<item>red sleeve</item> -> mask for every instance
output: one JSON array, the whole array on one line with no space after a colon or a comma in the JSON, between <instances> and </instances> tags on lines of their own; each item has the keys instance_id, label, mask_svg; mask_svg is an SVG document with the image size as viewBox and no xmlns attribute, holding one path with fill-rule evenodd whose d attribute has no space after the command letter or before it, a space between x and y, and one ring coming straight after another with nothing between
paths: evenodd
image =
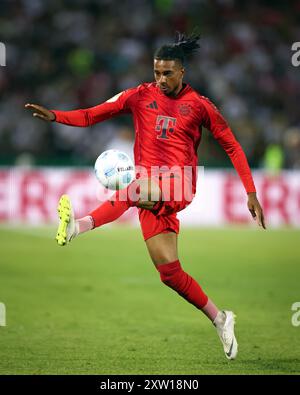
<instances>
[{"instance_id":1,"label":"red sleeve","mask_svg":"<svg viewBox=\"0 0 300 395\"><path fill-rule=\"evenodd\" d=\"M201 102L204 108L203 115L203 126L212 132L214 137L224 149L230 158L232 163L240 177L241 180L247 193L256 192L256 191L253 179L246 156L242 148L236 139L232 131L223 117L215 105L206 98L202 98Z\"/></svg>"},{"instance_id":2,"label":"red sleeve","mask_svg":"<svg viewBox=\"0 0 300 395\"><path fill-rule=\"evenodd\" d=\"M113 117L123 113L130 113L132 104L133 104L137 88L133 88L122 92L116 95L110 99L103 103L91 108L74 110L72 111L65 111L51 110L55 115L55 121L61 123L68 125L75 126L86 127L105 120Z\"/></svg>"}]
</instances>

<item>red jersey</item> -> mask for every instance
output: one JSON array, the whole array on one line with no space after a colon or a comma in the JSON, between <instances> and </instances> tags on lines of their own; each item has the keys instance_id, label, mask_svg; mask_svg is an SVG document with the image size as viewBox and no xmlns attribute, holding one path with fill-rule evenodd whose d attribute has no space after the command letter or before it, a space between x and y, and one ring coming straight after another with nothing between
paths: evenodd
<instances>
[{"instance_id":1,"label":"red jersey","mask_svg":"<svg viewBox=\"0 0 300 395\"><path fill-rule=\"evenodd\" d=\"M198 162L197 151L201 138L202 127L208 128L229 156L242 181L247 193L256 191L250 169L245 155L227 123L213 103L192 89L189 85L185 85L176 97L166 96L155 83L143 83L137 87L129 89L120 93L102 104L90 108L71 111L59 111L53 110L57 122L69 125L86 127L121 114L129 113L133 115L135 134L134 156L136 165L143 166L148 169L152 166L166 166L170 168L174 166L192 166L195 170ZM196 184L196 172L194 172L193 183L194 191Z\"/></svg>"}]
</instances>

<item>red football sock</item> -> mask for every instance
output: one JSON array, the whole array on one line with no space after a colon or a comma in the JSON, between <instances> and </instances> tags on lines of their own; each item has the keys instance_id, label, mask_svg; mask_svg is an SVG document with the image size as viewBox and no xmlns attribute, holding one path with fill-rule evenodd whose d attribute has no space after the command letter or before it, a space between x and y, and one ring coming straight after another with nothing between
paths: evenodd
<instances>
[{"instance_id":1,"label":"red football sock","mask_svg":"<svg viewBox=\"0 0 300 395\"><path fill-rule=\"evenodd\" d=\"M137 205L138 200L140 191L138 185L132 183L125 189L116 192L112 197L90 213L87 215L91 216L94 223L94 228L98 227L107 223L112 222L121 216L128 209Z\"/></svg>"},{"instance_id":2,"label":"red football sock","mask_svg":"<svg viewBox=\"0 0 300 395\"><path fill-rule=\"evenodd\" d=\"M192 277L182 270L179 260L173 262L159 265L155 268L160 272L160 276L163 283L173 289L181 296L197 308L202 310L202 308L208 303L208 298L200 286Z\"/></svg>"}]
</instances>

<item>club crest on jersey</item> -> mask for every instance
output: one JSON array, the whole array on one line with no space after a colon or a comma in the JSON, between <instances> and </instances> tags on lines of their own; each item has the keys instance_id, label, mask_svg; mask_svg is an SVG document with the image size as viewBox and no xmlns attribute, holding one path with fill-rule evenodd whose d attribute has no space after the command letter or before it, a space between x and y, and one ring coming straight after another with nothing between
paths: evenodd
<instances>
[{"instance_id":1,"label":"club crest on jersey","mask_svg":"<svg viewBox=\"0 0 300 395\"><path fill-rule=\"evenodd\" d=\"M160 115L158 115L156 119L156 124L155 129L159 134L157 135L157 139L166 139L170 138L168 136L169 134L174 132L175 127L176 123L176 118Z\"/></svg>"},{"instance_id":2,"label":"club crest on jersey","mask_svg":"<svg viewBox=\"0 0 300 395\"><path fill-rule=\"evenodd\" d=\"M180 114L185 116L190 114L191 112L191 106L188 104L181 104L178 106L178 110Z\"/></svg>"}]
</instances>

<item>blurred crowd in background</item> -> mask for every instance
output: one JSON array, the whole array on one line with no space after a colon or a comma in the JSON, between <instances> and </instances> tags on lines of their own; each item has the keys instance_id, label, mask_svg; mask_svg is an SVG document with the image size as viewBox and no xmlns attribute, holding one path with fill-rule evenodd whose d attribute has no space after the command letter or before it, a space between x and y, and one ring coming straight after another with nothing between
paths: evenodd
<instances>
[{"instance_id":1,"label":"blurred crowd in background","mask_svg":"<svg viewBox=\"0 0 300 395\"><path fill-rule=\"evenodd\" d=\"M185 81L202 94L209 97L221 110L244 149L251 166L262 168L300 168L300 68L292 65L292 43L300 40L300 1L170 0L0 0L0 41L6 45L6 67L0 67L0 164L31 163L42 165L90 165L103 150L114 147L130 153L135 133L130 117L124 116L86 128L75 128L53 123L49 124L33 118L24 108L25 103L37 103L49 108L65 110L88 107L101 103L124 89L153 80L152 67L154 50L162 44L173 42L176 30L189 33L198 25L202 37L200 50L187 65ZM231 162L206 130L199 152L199 164L214 167L229 166Z\"/></svg>"}]
</instances>

